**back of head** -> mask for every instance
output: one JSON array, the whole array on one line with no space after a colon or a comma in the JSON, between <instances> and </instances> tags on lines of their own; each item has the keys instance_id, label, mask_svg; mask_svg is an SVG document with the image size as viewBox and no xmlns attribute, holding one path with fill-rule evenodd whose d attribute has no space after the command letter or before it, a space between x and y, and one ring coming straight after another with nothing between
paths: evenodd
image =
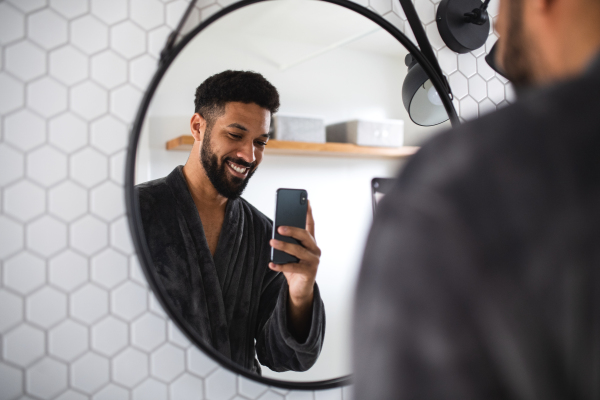
<instances>
[{"instance_id":1,"label":"back of head","mask_svg":"<svg viewBox=\"0 0 600 400\"><path fill-rule=\"evenodd\" d=\"M277 89L260 74L252 71L238 71L228 70L209 77L196 89L195 102L195 113L200 114L210 125L214 119L223 113L225 109L225 105L230 102L254 103L265 109L269 110L272 114L276 113L279 107L279 95Z\"/></svg>"}]
</instances>

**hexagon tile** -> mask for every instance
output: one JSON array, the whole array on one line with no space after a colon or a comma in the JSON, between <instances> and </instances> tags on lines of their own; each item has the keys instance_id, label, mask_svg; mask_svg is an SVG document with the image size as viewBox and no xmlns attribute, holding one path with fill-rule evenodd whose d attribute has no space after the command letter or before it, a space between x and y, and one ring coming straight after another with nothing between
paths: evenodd
<instances>
[{"instance_id":1,"label":"hexagon tile","mask_svg":"<svg viewBox=\"0 0 600 400\"><path fill-rule=\"evenodd\" d=\"M127 138L140 98L155 70L162 45L188 5L188 0L0 0L0 398L75 400L178 399L252 399L305 400L350 399L350 388L313 392L279 390L255 383L225 370L192 345L168 318L147 286L132 245L124 207L123 180ZM485 47L461 56L450 51L441 40L434 19L439 0L415 0L416 8L454 93L459 114L464 119L476 117L506 104L515 96L509 83L488 67L483 57L498 37L492 30ZM378 13L415 40L396 0L355 0L359 4ZM204 19L236 0L201 0L194 9L191 20ZM489 10L496 17L498 0L492 0Z\"/></svg>"}]
</instances>

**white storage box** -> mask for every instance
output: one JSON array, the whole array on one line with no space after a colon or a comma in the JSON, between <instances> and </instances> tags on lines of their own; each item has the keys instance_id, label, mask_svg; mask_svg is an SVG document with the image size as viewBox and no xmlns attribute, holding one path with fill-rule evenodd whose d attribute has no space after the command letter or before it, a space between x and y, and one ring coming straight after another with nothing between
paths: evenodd
<instances>
[{"instance_id":1,"label":"white storage box","mask_svg":"<svg viewBox=\"0 0 600 400\"><path fill-rule=\"evenodd\" d=\"M324 120L319 118L314 118L280 115L276 115L273 119L273 125L272 138L278 140L304 142L325 143L326 139L325 127Z\"/></svg>"},{"instance_id":2,"label":"white storage box","mask_svg":"<svg viewBox=\"0 0 600 400\"><path fill-rule=\"evenodd\" d=\"M403 145L404 135L404 121L400 120L383 120L379 121L359 120L353 120L326 126L326 132L327 142L331 142L352 143L357 145L366 146L399 147Z\"/></svg>"}]
</instances>

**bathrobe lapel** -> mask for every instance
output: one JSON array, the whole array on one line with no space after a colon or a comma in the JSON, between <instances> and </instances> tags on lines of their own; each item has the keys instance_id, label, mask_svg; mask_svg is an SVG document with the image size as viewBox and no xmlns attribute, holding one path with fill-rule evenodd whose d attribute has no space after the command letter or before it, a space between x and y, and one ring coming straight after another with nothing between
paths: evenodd
<instances>
[{"instance_id":1,"label":"bathrobe lapel","mask_svg":"<svg viewBox=\"0 0 600 400\"><path fill-rule=\"evenodd\" d=\"M177 218L188 261L188 265L193 266L190 270L190 276L193 293L191 297L192 301L197 301L197 306L201 314L207 317L210 325L197 327L217 351L230 358L231 352L228 326L223 296L222 285L223 278L219 278L219 273L212 256L205 236L201 220L180 167L167 177L167 183L171 189L176 205Z\"/></svg>"}]
</instances>

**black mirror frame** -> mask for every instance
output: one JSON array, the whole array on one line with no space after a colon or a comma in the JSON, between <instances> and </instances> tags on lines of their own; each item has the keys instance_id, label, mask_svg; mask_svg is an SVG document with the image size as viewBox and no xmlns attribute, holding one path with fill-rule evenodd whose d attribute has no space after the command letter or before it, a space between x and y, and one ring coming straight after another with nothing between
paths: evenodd
<instances>
[{"instance_id":1,"label":"black mirror frame","mask_svg":"<svg viewBox=\"0 0 600 400\"><path fill-rule=\"evenodd\" d=\"M176 311L152 272L152 259L144 236L138 200L134 190L136 158L137 149L145 116L159 84L171 64L184 47L198 34L215 21L243 7L270 0L242 0L221 10L199 24L171 48L162 55L157 69L141 101L129 138L125 168L125 199L129 226L132 236L134 247L148 283L168 316L194 345L216 362L232 372L265 385L291 390L322 390L345 386L351 384L351 375L327 380L308 382L281 381L256 375L234 363L207 345L184 319ZM427 73L439 94L446 93L446 96L440 96L453 125L458 123L458 116L446 89L446 83L429 61L410 39L384 18L364 7L348 0L320 0L325 2L335 4L358 13L374 22L384 29L402 44L416 59Z\"/></svg>"}]
</instances>

